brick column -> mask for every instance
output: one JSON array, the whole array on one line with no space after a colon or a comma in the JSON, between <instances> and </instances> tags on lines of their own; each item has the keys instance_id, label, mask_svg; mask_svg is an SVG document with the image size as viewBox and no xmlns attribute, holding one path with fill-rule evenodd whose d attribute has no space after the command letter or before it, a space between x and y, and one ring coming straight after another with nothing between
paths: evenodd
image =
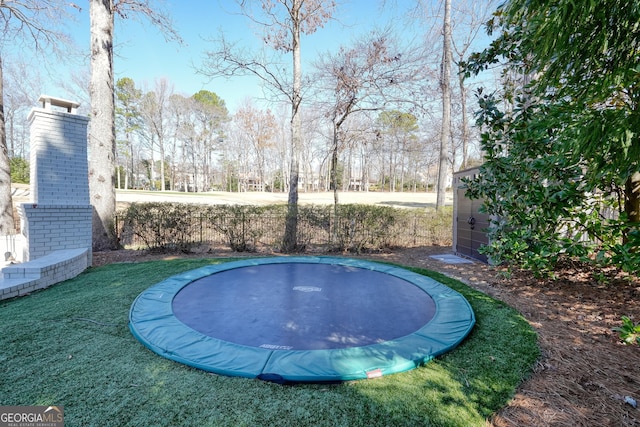
<instances>
[{"instance_id":1,"label":"brick column","mask_svg":"<svg viewBox=\"0 0 640 427\"><path fill-rule=\"evenodd\" d=\"M88 261L87 265L91 265L92 229L92 208L90 204L88 178L87 141L87 130L89 118L76 114L78 103L42 95L40 99L44 107L33 109L29 116L30 128L30 177L33 202L20 205L21 231L25 238L24 261L36 259L57 250L88 248Z\"/></svg>"}]
</instances>

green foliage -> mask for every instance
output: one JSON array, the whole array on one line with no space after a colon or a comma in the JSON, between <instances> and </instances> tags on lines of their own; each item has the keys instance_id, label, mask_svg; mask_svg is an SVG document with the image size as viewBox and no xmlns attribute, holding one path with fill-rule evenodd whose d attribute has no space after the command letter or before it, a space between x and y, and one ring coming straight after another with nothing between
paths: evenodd
<instances>
[{"instance_id":1,"label":"green foliage","mask_svg":"<svg viewBox=\"0 0 640 427\"><path fill-rule=\"evenodd\" d=\"M277 170L273 178L273 182L272 187L268 188L268 190L273 192L276 191L284 192L285 188L286 188L285 183L286 178L281 170Z\"/></svg>"},{"instance_id":2,"label":"green foliage","mask_svg":"<svg viewBox=\"0 0 640 427\"><path fill-rule=\"evenodd\" d=\"M409 134L418 130L418 122L416 116L410 113L407 113L396 110L389 111L384 111L379 114L378 118L378 122L380 125L386 132L395 134L396 133Z\"/></svg>"},{"instance_id":3,"label":"green foliage","mask_svg":"<svg viewBox=\"0 0 640 427\"><path fill-rule=\"evenodd\" d=\"M135 82L130 78L126 77L120 79L116 82L115 89L116 108L115 111L116 119L120 126L123 132L127 137L125 143L129 144L130 142L128 137L130 133L139 129L141 120L140 115L139 106L142 96L142 92L135 87Z\"/></svg>"},{"instance_id":4,"label":"green foliage","mask_svg":"<svg viewBox=\"0 0 640 427\"><path fill-rule=\"evenodd\" d=\"M120 243L127 247L135 247L135 241L149 249L189 251L203 243L219 241L218 235L230 249L239 252L256 251L260 246L281 247L287 211L286 205L253 206L243 205L220 205L161 203L134 203L118 215ZM414 246L422 244L451 245L451 207L440 212L432 211L427 212L381 206L348 204L338 205L337 218L333 206L303 205L298 206L298 238L297 246L302 251L308 248L320 247L322 251L339 251L359 253L382 250L395 246Z\"/></svg>"},{"instance_id":5,"label":"green foliage","mask_svg":"<svg viewBox=\"0 0 640 427\"><path fill-rule=\"evenodd\" d=\"M622 316L622 326L614 328L613 330L619 333L620 339L626 344L636 344L640 345L640 323L636 324L627 316Z\"/></svg>"},{"instance_id":6,"label":"green foliage","mask_svg":"<svg viewBox=\"0 0 640 427\"><path fill-rule=\"evenodd\" d=\"M481 142L486 158L479 178L469 183L469 195L485 199L485 211L494 216L489 232L491 244L482 250L498 262L506 261L548 275L561 257L569 257L605 265L614 265L628 272L636 273L640 265L640 240L637 236L640 223L640 186L638 180L640 169L640 104L638 55L640 7L637 3L620 0L588 2L579 8L570 0L552 2L515 0L500 8L488 28L501 34L488 49L474 56L467 68L468 74L477 73L495 63L506 61L503 91L493 94L479 93L480 110L477 121L483 130ZM512 76L527 76L518 80Z\"/></svg>"},{"instance_id":7,"label":"green foliage","mask_svg":"<svg viewBox=\"0 0 640 427\"><path fill-rule=\"evenodd\" d=\"M226 236L230 249L239 252L251 252L256 250L259 239L263 236L265 229L261 225L260 217L270 216L270 213L275 208L254 206L228 205L217 205L213 206L209 206L200 213L200 221L204 221L206 225L214 228Z\"/></svg>"},{"instance_id":8,"label":"green foliage","mask_svg":"<svg viewBox=\"0 0 640 427\"><path fill-rule=\"evenodd\" d=\"M270 208L252 206L183 204L179 203L151 203L134 203L117 216L124 221L121 234L136 236L149 249L190 251L194 247L203 242L205 233L208 235L212 229L223 235L232 250L242 252L255 250L259 239L264 233L263 223L255 220L268 214Z\"/></svg>"},{"instance_id":9,"label":"green foliage","mask_svg":"<svg viewBox=\"0 0 640 427\"><path fill-rule=\"evenodd\" d=\"M192 96L193 99L201 104L219 108L224 110L226 114L226 102L215 93L210 91L204 90L200 90Z\"/></svg>"},{"instance_id":10,"label":"green foliage","mask_svg":"<svg viewBox=\"0 0 640 427\"><path fill-rule=\"evenodd\" d=\"M194 228L195 224L192 218L199 210L197 205L155 202L131 204L124 213L117 217L124 222L123 227L136 236L150 249L175 250L187 252L196 244L192 237L198 234Z\"/></svg>"},{"instance_id":11,"label":"green foliage","mask_svg":"<svg viewBox=\"0 0 640 427\"><path fill-rule=\"evenodd\" d=\"M397 210L390 207L353 204L337 205L337 214L333 226L333 246L334 250L360 253L369 250L378 250L390 247L390 242L393 237L395 224L398 218Z\"/></svg>"},{"instance_id":12,"label":"green foliage","mask_svg":"<svg viewBox=\"0 0 640 427\"><path fill-rule=\"evenodd\" d=\"M619 195L622 189L609 179L590 181L584 173L588 166L587 160L575 160L571 153L572 147L568 145L548 127L549 106L543 103L524 106L528 102L516 97L514 109L504 112L498 108L500 101L493 95L479 95L480 110L477 121L485 130L480 141L487 157L476 179L467 181L469 197L484 199L483 211L493 217L488 231L490 244L482 248L482 252L498 263L504 262L532 270L541 275L551 275L556 263L563 257L570 257L602 265L615 265L628 272L636 272L640 261L638 231L627 231L630 225L621 209Z\"/></svg>"},{"instance_id":13,"label":"green foliage","mask_svg":"<svg viewBox=\"0 0 640 427\"><path fill-rule=\"evenodd\" d=\"M330 231L332 227L333 217L333 207L325 205L298 205L297 210L298 225L297 230L297 246L301 252L311 247L314 243L318 241L318 236L321 236L322 241L321 245L325 247L330 245Z\"/></svg>"},{"instance_id":14,"label":"green foliage","mask_svg":"<svg viewBox=\"0 0 640 427\"><path fill-rule=\"evenodd\" d=\"M581 181L581 164L572 162L564 153L564 148L558 140L552 137L540 122L546 113L544 104L525 107L524 102L517 98L514 110L505 113L498 108L500 102L492 95L481 95L478 100L481 108L478 118L478 124L485 129L481 142L487 156L479 177L468 182L467 196L474 198L483 198L485 203L482 209L493 217L488 233L491 243L481 251L497 262L507 262L542 273L551 271L561 253L571 256L583 256L587 254L589 243L581 239L585 233L589 234L588 222L570 220L581 216L586 219L593 210L594 198L584 192Z\"/></svg>"},{"instance_id":15,"label":"green foliage","mask_svg":"<svg viewBox=\"0 0 640 427\"><path fill-rule=\"evenodd\" d=\"M452 233L448 232L452 229L453 206L444 206L438 210L434 209L428 210L425 215L417 218L418 219L413 226L414 230L413 235L416 236L420 233L430 236L431 245L436 246L447 246L451 245ZM405 211L405 216L408 220L410 215L410 211ZM410 227L411 223L407 220L405 227ZM407 246L411 246L409 243Z\"/></svg>"},{"instance_id":16,"label":"green foliage","mask_svg":"<svg viewBox=\"0 0 640 427\"><path fill-rule=\"evenodd\" d=\"M10 160L11 182L16 183L21 183L28 184L30 181L30 167L29 163L26 159L19 157L11 157Z\"/></svg>"}]
</instances>

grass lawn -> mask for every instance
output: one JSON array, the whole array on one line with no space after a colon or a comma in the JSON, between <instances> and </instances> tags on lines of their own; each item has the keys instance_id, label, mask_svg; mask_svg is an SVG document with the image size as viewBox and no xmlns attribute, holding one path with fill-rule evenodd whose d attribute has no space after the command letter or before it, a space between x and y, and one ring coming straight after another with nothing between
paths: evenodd
<instances>
[{"instance_id":1,"label":"grass lawn","mask_svg":"<svg viewBox=\"0 0 640 427\"><path fill-rule=\"evenodd\" d=\"M457 281L427 270L410 269L434 278L463 294L474 308L477 323L468 338L453 351L415 370L376 379L336 384L318 384L283 386L255 380L214 375L167 360L149 351L133 337L128 328L128 311L135 297L146 288L172 275L209 264L227 261L219 259L203 259L114 264L90 269L76 278L21 298L0 302L0 405L64 405L66 426L396 426L482 426L490 415L508 402L520 382L529 375L539 354L535 332L515 310Z\"/></svg>"}]
</instances>

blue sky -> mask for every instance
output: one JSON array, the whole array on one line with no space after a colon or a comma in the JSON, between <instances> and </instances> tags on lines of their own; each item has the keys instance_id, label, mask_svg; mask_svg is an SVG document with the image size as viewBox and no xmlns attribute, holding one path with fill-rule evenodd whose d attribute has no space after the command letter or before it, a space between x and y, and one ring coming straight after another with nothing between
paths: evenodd
<instances>
[{"instance_id":1,"label":"blue sky","mask_svg":"<svg viewBox=\"0 0 640 427\"><path fill-rule=\"evenodd\" d=\"M233 0L165 0L167 9L174 22L175 28L185 42L182 46L176 42L167 42L159 30L147 22L139 19L116 20L115 37L115 56L114 60L115 78L131 77L137 86L152 90L155 79L166 78L174 85L174 91L188 96L202 89L213 91L225 100L232 113L245 98L263 97L263 93L256 79L239 77L231 79L217 78L213 80L196 72L196 68L201 65L205 51L213 49L211 42L205 39L216 37L221 30L230 42L237 41L246 46L260 46L261 42L255 32L256 26L245 17L230 12L239 10ZM317 53L332 50L377 26L382 28L390 23L405 28L406 7L413 7L414 3L401 0L338 0L339 4L334 15L335 19L313 34L303 36L302 45L303 62L310 62ZM89 52L89 22L88 5L84 2L75 2L83 8L77 13L78 19L71 27L71 36L84 52Z\"/></svg>"},{"instance_id":2,"label":"blue sky","mask_svg":"<svg viewBox=\"0 0 640 427\"><path fill-rule=\"evenodd\" d=\"M191 95L201 89L213 91L223 98L232 112L245 97L262 97L262 91L254 78L235 78L231 79L217 78L212 80L196 73L195 68L200 66L205 51L212 48L212 44L204 39L215 37L222 30L229 41L237 41L246 46L260 46L260 40L255 34L255 26L246 17L231 14L222 9L236 10L232 1L200 0L190 1L170 0L168 4L178 32L185 41L185 45L181 46L174 42L167 42L155 27L135 21L117 21L116 26L117 55L115 59L116 78L131 77L139 86L146 82L151 88L155 79L165 77L174 83L175 92ZM350 0L339 5L335 16L340 20L331 22L311 35L303 36L302 45L303 61L312 59L318 51L322 52L339 47L357 35L371 29L373 24L384 26L390 21L398 22L403 11L399 8L383 7L377 0Z\"/></svg>"},{"instance_id":3,"label":"blue sky","mask_svg":"<svg viewBox=\"0 0 640 427\"><path fill-rule=\"evenodd\" d=\"M230 79L218 78L212 80L197 73L195 69L201 65L205 51L213 49L213 45L205 39L216 37L221 30L229 41L237 41L248 47L262 45L255 33L255 26L246 17L230 13L238 10L234 0L164 0L168 11L174 22L176 30L184 40L184 46L174 42L167 42L159 30L143 19L116 20L115 37L115 79L131 77L138 87L152 91L156 79L166 78L173 84L174 92L189 96L202 89L216 92L226 103L232 113L245 98L261 98L263 93L256 79L238 77ZM337 0L338 6L333 20L313 34L303 36L302 47L303 72L318 53L334 50L376 27L384 27L391 24L410 36L421 36L428 31L425 24L407 20L407 10L415 7L415 0ZM89 33L89 6L87 1L78 0L81 11L73 11L78 18L70 27L71 36L82 50L86 67L88 71ZM58 94L59 89L46 89L47 93L54 96L75 97L68 94ZM431 0L435 9L440 6L441 0Z\"/></svg>"}]
</instances>

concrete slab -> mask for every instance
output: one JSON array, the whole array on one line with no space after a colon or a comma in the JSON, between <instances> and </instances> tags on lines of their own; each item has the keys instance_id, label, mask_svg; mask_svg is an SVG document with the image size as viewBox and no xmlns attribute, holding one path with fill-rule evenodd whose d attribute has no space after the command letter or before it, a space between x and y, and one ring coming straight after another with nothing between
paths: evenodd
<instances>
[{"instance_id":1,"label":"concrete slab","mask_svg":"<svg viewBox=\"0 0 640 427\"><path fill-rule=\"evenodd\" d=\"M471 264L474 262L470 260L456 255L450 254L442 254L438 255L432 255L429 257L445 263L450 264Z\"/></svg>"}]
</instances>

